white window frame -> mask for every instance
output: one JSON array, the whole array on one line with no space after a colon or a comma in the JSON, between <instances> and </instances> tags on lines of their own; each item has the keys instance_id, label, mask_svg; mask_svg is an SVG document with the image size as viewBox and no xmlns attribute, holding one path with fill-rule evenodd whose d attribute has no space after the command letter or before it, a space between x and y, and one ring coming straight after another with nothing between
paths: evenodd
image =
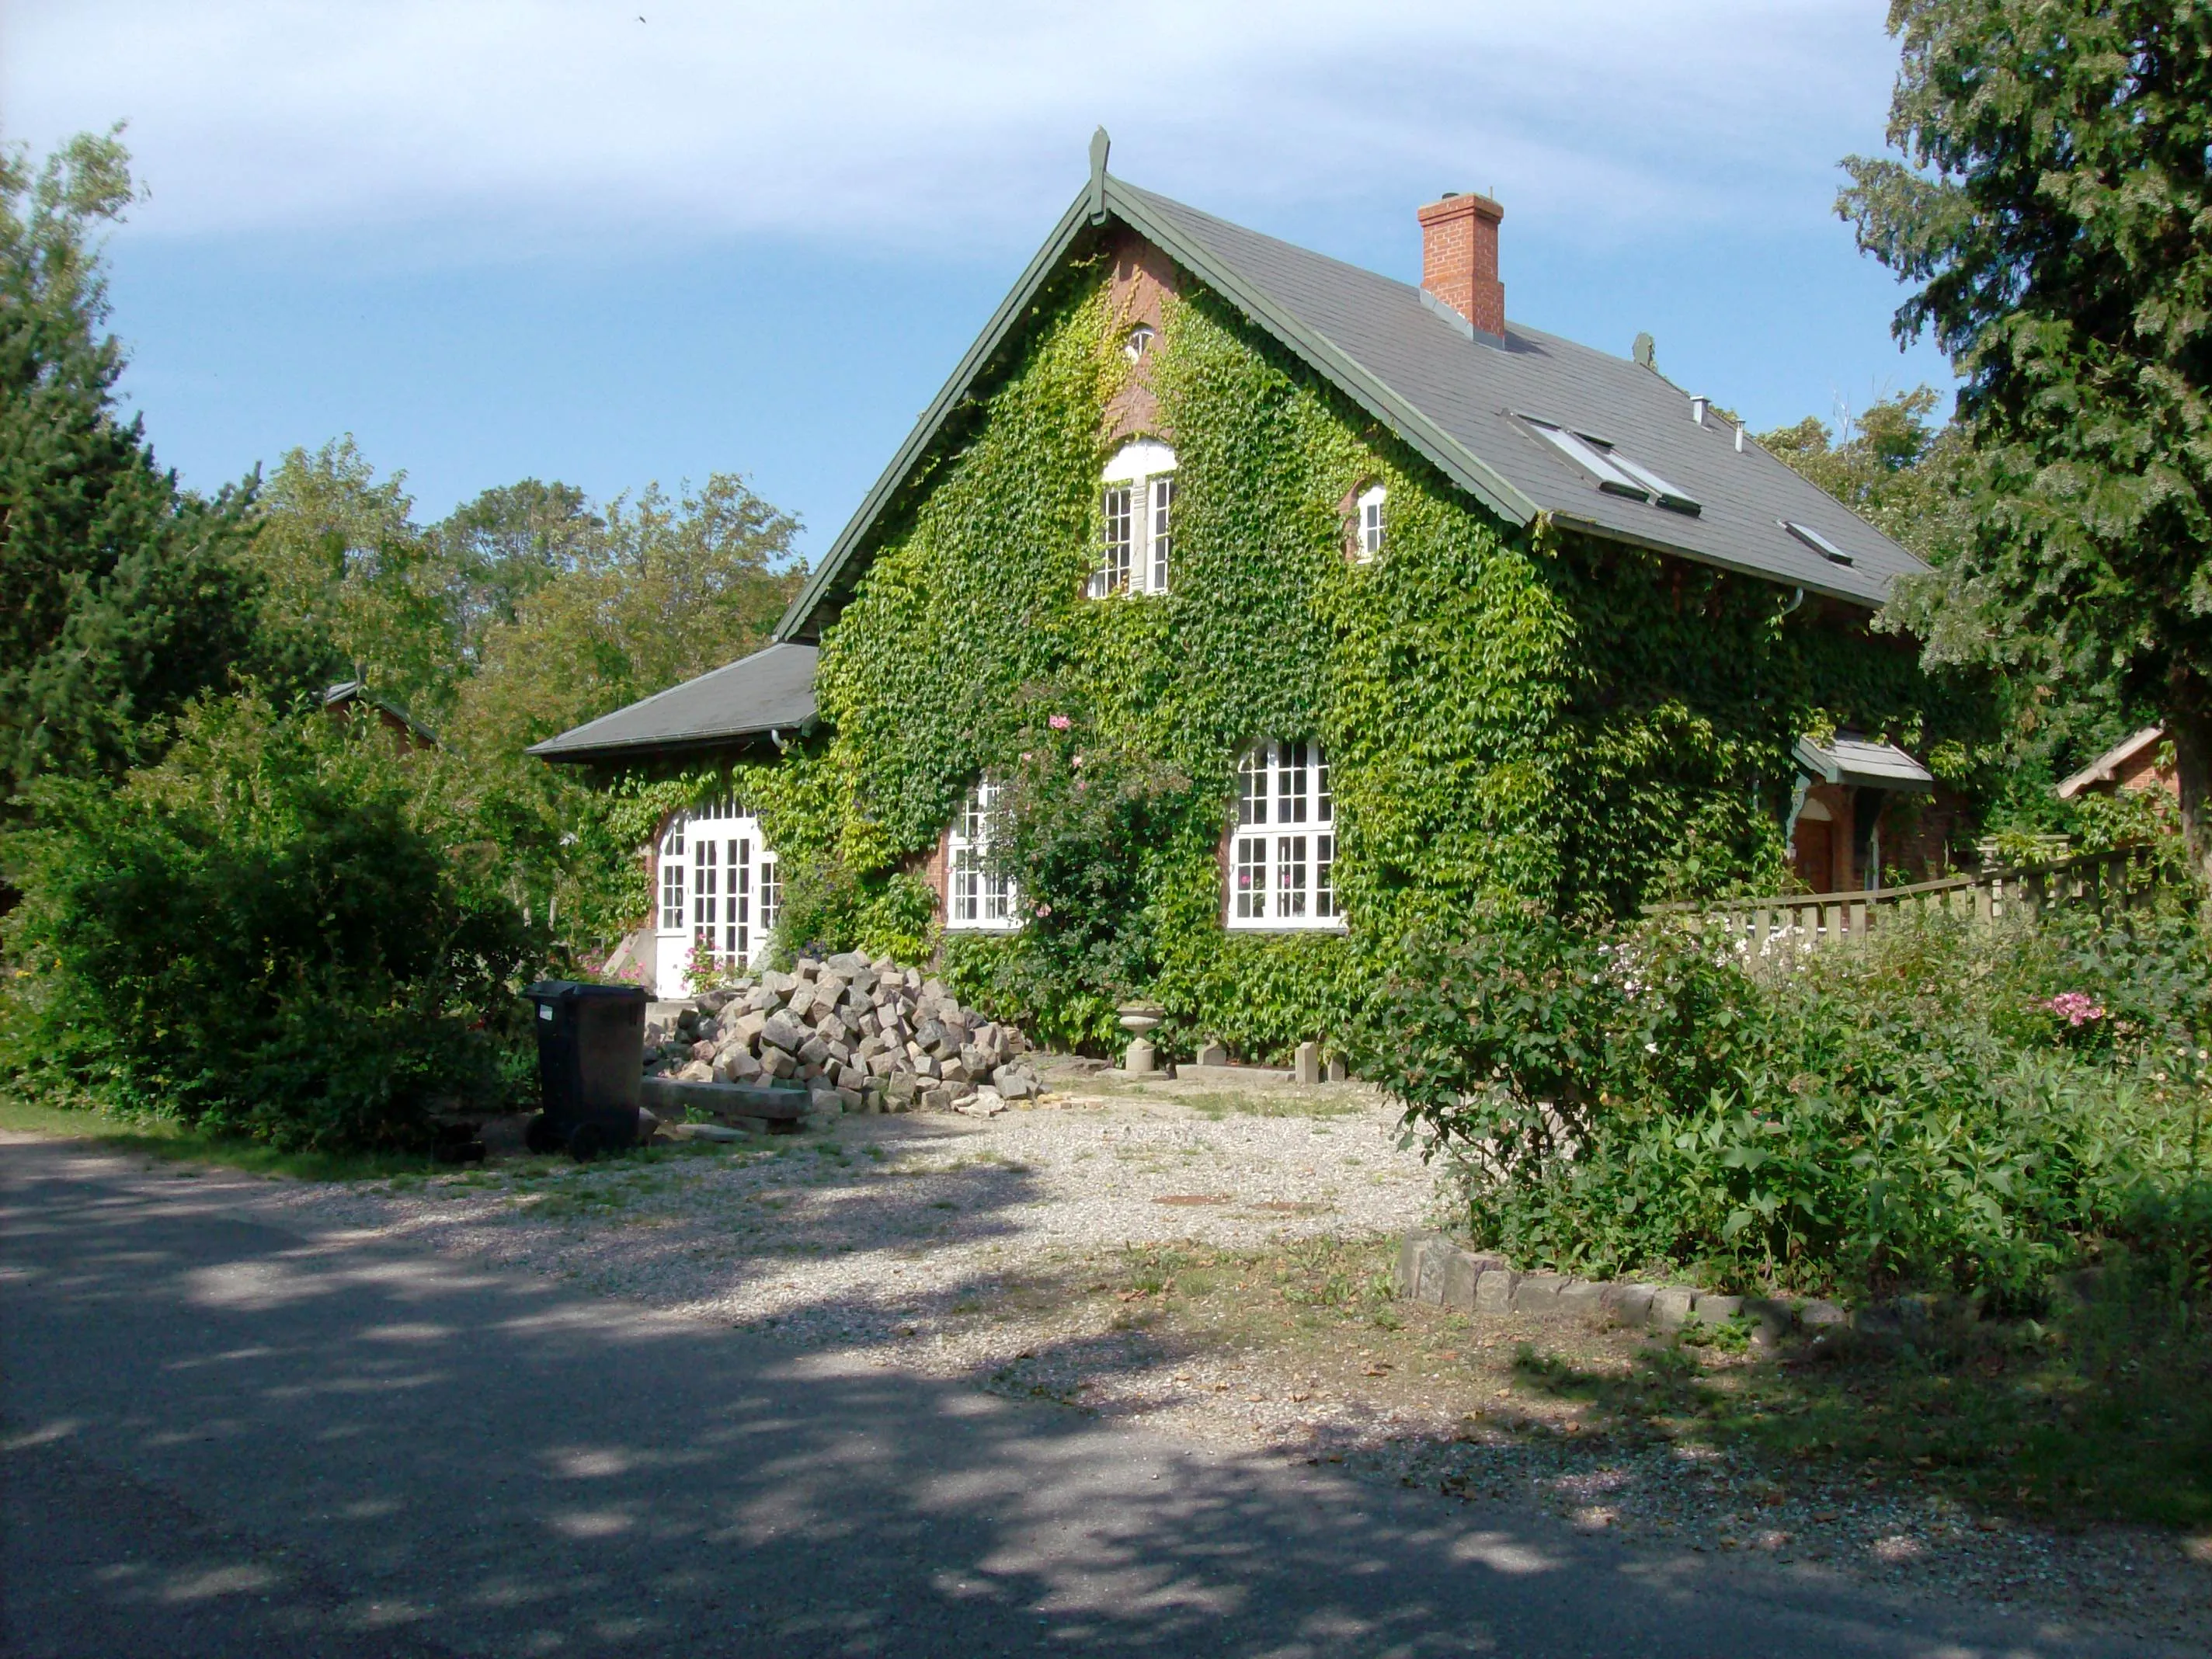
<instances>
[{"instance_id":1,"label":"white window frame","mask_svg":"<svg viewBox=\"0 0 2212 1659\"><path fill-rule=\"evenodd\" d=\"M947 835L945 866L945 925L948 932L1006 933L1021 927L1016 884L993 860L994 815L999 805L1000 786L984 780L971 787Z\"/></svg>"},{"instance_id":2,"label":"white window frame","mask_svg":"<svg viewBox=\"0 0 2212 1659\"><path fill-rule=\"evenodd\" d=\"M687 927L687 908L684 820L680 815L672 820L662 838L659 848L659 914L656 933L682 933Z\"/></svg>"},{"instance_id":3,"label":"white window frame","mask_svg":"<svg viewBox=\"0 0 2212 1659\"><path fill-rule=\"evenodd\" d=\"M1086 589L1089 597L1166 593L1170 580L1176 458L1171 448L1152 440L1138 440L1122 447L1102 474L1104 529L1100 559Z\"/></svg>"},{"instance_id":4,"label":"white window frame","mask_svg":"<svg viewBox=\"0 0 2212 1659\"><path fill-rule=\"evenodd\" d=\"M659 898L655 919L655 991L663 999L683 999L696 994L689 973L695 950L700 951L717 969L750 970L765 965L773 930L780 917L781 889L779 858L763 836L757 818L727 799L687 811L671 821L660 842Z\"/></svg>"},{"instance_id":5,"label":"white window frame","mask_svg":"<svg viewBox=\"0 0 2212 1659\"><path fill-rule=\"evenodd\" d=\"M1319 743L1267 741L1256 744L1239 759L1237 804L1231 829L1224 923L1231 932L1343 931L1347 925L1334 875L1340 825L1335 812L1329 762Z\"/></svg>"},{"instance_id":6,"label":"white window frame","mask_svg":"<svg viewBox=\"0 0 2212 1659\"><path fill-rule=\"evenodd\" d=\"M1377 483L1360 493L1355 501L1358 562L1371 562L1382 551L1385 544L1387 488Z\"/></svg>"}]
</instances>

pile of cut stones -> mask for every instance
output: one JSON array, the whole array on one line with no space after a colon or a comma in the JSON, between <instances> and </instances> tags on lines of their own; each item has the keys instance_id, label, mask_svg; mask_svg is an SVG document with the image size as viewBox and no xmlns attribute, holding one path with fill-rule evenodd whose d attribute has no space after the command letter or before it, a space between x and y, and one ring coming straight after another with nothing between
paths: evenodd
<instances>
[{"instance_id":1,"label":"pile of cut stones","mask_svg":"<svg viewBox=\"0 0 2212 1659\"><path fill-rule=\"evenodd\" d=\"M706 992L677 1014L672 1026L648 1028L645 1070L680 1082L805 1085L811 1113L904 1112L919 1108L994 1116L1012 1102L1033 1098L1041 1091L1028 1041L1018 1030L961 1006L939 981L890 960L848 953L799 961L791 974L770 969L728 988Z\"/></svg>"}]
</instances>

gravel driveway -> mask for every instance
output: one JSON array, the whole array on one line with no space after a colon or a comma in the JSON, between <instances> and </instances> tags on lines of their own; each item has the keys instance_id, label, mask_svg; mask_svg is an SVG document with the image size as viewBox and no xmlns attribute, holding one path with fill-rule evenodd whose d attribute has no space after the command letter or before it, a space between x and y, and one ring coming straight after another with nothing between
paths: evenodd
<instances>
[{"instance_id":1,"label":"gravel driveway","mask_svg":"<svg viewBox=\"0 0 2212 1659\"><path fill-rule=\"evenodd\" d=\"M2212 1540L2112 1527L2075 1534L1976 1519L1929 1493L1840 1476L1777 1484L1743 1459L1688 1448L1625 1452L1575 1444L1575 1425L1513 1389L1507 1425L1407 1372L1387 1378L1360 1353L1291 1350L1243 1336L1164 1344L1131 1284L1131 1262L1149 1250L1269 1250L1302 1240L1380 1240L1434 1220L1445 1206L1438 1177L1386 1107L1357 1085L1303 1092L1107 1085L1065 1074L1044 1100L988 1121L936 1114L843 1118L834 1131L578 1168L558 1160L507 1160L471 1173L353 1186L283 1183L271 1196L308 1224L413 1238L445 1252L555 1274L590 1291L773 1334L802 1347L866 1351L907 1369L1046 1399L1202 1441L1341 1464L1387 1481L1534 1503L1575 1522L1708 1549L1764 1551L1819 1571L2005 1603L2203 1644L2212 1638ZM1490 1351L1498 1381L1510 1382L1514 1344L1556 1345L1547 1327L1516 1318L1462 1333L1407 1328L1407 1336ZM1619 1350L1618 1364L1642 1339L1628 1334L1568 1340ZM1413 1305L1403 1317L1431 1323L1463 1317Z\"/></svg>"},{"instance_id":2,"label":"gravel driveway","mask_svg":"<svg viewBox=\"0 0 2212 1659\"><path fill-rule=\"evenodd\" d=\"M593 1290L726 1322L771 1327L799 1341L902 1340L928 1368L963 1371L1023 1346L1019 1331L978 1329L968 1314L1045 1266L1138 1245L1188 1240L1237 1248L1316 1233L1366 1237L1401 1232L1431 1210L1437 1176L1402 1139L1395 1115L1356 1085L1287 1095L1164 1084L1105 1090L1080 1084L989 1120L939 1114L845 1117L828 1136L783 1137L678 1158L583 1168L534 1159L433 1180L289 1188L286 1201L317 1220L429 1240L441 1249L558 1274Z\"/></svg>"}]
</instances>

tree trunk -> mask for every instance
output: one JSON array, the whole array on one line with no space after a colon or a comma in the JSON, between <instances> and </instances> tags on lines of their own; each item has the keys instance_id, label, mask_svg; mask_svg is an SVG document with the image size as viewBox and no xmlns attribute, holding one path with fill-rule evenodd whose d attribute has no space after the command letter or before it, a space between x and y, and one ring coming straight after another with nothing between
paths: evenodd
<instances>
[{"instance_id":1,"label":"tree trunk","mask_svg":"<svg viewBox=\"0 0 2212 1659\"><path fill-rule=\"evenodd\" d=\"M2166 728L2174 746L2179 788L2179 805L2191 868L2200 880L2212 886L2212 699L2203 681L2190 670L2179 669L2172 676Z\"/></svg>"}]
</instances>

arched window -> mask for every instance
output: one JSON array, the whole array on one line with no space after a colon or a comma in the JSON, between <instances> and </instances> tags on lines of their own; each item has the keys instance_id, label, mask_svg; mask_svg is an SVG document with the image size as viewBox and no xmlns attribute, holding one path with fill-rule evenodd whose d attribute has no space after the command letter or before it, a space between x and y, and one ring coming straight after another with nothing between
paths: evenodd
<instances>
[{"instance_id":1,"label":"arched window","mask_svg":"<svg viewBox=\"0 0 2212 1659\"><path fill-rule=\"evenodd\" d=\"M979 931L1009 931L1019 926L1013 883L993 860L993 813L998 801L998 786L981 781L971 787L947 839L945 923L949 930Z\"/></svg>"},{"instance_id":2,"label":"arched window","mask_svg":"<svg viewBox=\"0 0 2212 1659\"><path fill-rule=\"evenodd\" d=\"M1382 552L1384 540L1384 516L1387 491L1383 486L1376 484L1363 491L1356 499L1357 521L1357 557L1360 562L1370 562Z\"/></svg>"},{"instance_id":3,"label":"arched window","mask_svg":"<svg viewBox=\"0 0 2212 1659\"><path fill-rule=\"evenodd\" d=\"M1338 830L1328 763L1321 744L1310 742L1257 744L1240 761L1237 823L1232 830L1226 922L1236 930L1341 929L1346 924L1333 879Z\"/></svg>"},{"instance_id":4,"label":"arched window","mask_svg":"<svg viewBox=\"0 0 2212 1659\"><path fill-rule=\"evenodd\" d=\"M1113 459L1103 473L1103 539L1099 562L1087 590L1094 599L1115 593L1164 593L1169 587L1175 486L1173 451L1164 444L1146 440L1127 443Z\"/></svg>"}]
</instances>

